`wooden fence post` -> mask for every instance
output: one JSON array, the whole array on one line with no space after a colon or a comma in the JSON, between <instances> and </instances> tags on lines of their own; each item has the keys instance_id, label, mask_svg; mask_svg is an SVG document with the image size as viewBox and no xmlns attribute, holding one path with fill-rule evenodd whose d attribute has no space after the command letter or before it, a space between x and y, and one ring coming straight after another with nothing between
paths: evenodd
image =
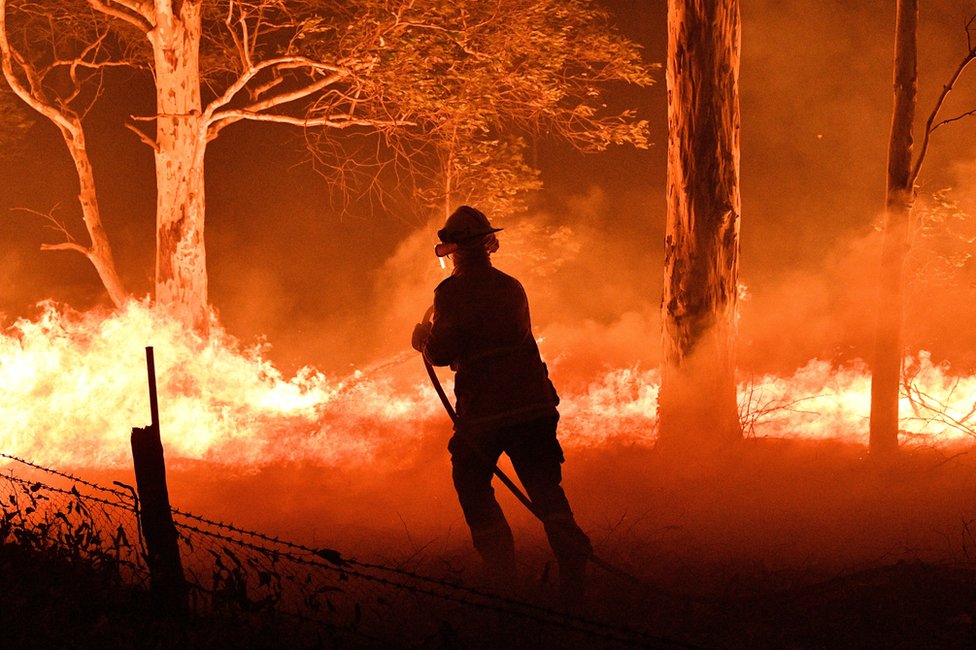
<instances>
[{"instance_id":1,"label":"wooden fence post","mask_svg":"<svg viewBox=\"0 0 976 650\"><path fill-rule=\"evenodd\" d=\"M146 350L152 423L146 427L132 428L131 443L140 506L139 515L147 552L147 563L150 571L151 589L155 602L168 614L180 614L186 611L186 584L179 552L178 538L173 521L166 482L164 456L160 437L153 348L148 346Z\"/></svg>"}]
</instances>

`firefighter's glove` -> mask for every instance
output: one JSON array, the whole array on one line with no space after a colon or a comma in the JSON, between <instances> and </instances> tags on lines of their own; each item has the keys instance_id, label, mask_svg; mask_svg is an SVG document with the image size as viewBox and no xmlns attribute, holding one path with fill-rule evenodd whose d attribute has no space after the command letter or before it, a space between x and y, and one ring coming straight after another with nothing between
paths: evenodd
<instances>
[{"instance_id":1,"label":"firefighter's glove","mask_svg":"<svg viewBox=\"0 0 976 650\"><path fill-rule=\"evenodd\" d=\"M428 322L426 323L418 323L415 327L413 331L411 343L413 348L422 353L431 333L432 324Z\"/></svg>"}]
</instances>

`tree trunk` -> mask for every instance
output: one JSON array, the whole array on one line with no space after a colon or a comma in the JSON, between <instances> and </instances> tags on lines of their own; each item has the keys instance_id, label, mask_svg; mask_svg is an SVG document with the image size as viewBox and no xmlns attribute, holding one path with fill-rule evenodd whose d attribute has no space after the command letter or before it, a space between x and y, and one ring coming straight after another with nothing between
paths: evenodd
<instances>
[{"instance_id":1,"label":"tree trunk","mask_svg":"<svg viewBox=\"0 0 976 650\"><path fill-rule=\"evenodd\" d=\"M92 168L89 160L84 132L79 122L72 131L63 130L64 137L76 169L79 182L79 201L81 206L83 219L92 244L84 253L95 268L107 292L115 307L122 307L128 296L116 270L112 250L101 220Z\"/></svg>"},{"instance_id":2,"label":"tree trunk","mask_svg":"<svg viewBox=\"0 0 976 650\"><path fill-rule=\"evenodd\" d=\"M207 140L201 117L199 50L201 31L201 4L199 0L183 0L178 16L168 11L158 11L156 27L148 35L154 51L157 98L156 170L157 202L156 302L158 306L181 320L187 326L204 333L209 329L206 262L204 240L204 157Z\"/></svg>"},{"instance_id":3,"label":"tree trunk","mask_svg":"<svg viewBox=\"0 0 976 650\"><path fill-rule=\"evenodd\" d=\"M4 78L16 96L32 109L52 122L60 131L75 167L79 183L79 201L82 212L82 217L91 241L90 247L85 247L72 241L55 244L42 245L43 250L74 250L86 256L95 268L111 300L116 307L121 307L128 296L118 275L108 237L102 224L91 162L88 153L84 129L78 116L66 106L56 107L43 99L43 93L21 82L14 70L14 58L18 60L21 68L27 76L36 78L37 74L23 58L15 55L10 45L7 32L7 1L1 0L0 5L0 66Z\"/></svg>"},{"instance_id":4,"label":"tree trunk","mask_svg":"<svg viewBox=\"0 0 976 650\"><path fill-rule=\"evenodd\" d=\"M662 305L663 339L662 383L659 397L660 445L687 448L712 447L739 439L742 434L737 411L734 352L736 331L740 205L739 182L739 109L738 88L740 21L738 0L670 0L668 16L669 37L667 71L669 129L667 194L668 198L664 291Z\"/></svg>"},{"instance_id":5,"label":"tree trunk","mask_svg":"<svg viewBox=\"0 0 976 650\"><path fill-rule=\"evenodd\" d=\"M909 219L915 196L912 168L913 128L917 94L917 32L919 0L898 0L894 56L894 101L888 151L885 213L878 310L872 377L870 428L870 448L872 452L887 452L897 449L898 437L900 372L903 353L902 336L904 265L908 239Z\"/></svg>"}]
</instances>

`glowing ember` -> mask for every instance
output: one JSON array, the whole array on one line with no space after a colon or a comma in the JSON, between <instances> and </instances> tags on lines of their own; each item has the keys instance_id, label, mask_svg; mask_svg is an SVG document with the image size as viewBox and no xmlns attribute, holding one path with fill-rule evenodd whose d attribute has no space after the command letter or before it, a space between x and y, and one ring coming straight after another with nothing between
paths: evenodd
<instances>
[{"instance_id":1,"label":"glowing ember","mask_svg":"<svg viewBox=\"0 0 976 650\"><path fill-rule=\"evenodd\" d=\"M256 467L272 462L304 460L325 464L371 461L380 450L418 444L427 431L446 438L449 424L414 355L406 352L372 369L333 379L307 367L287 379L266 359L260 347L246 349L217 327L208 342L188 335L176 324L158 317L143 303L132 303L117 315L71 313L50 304L36 321L19 320L0 336L0 417L4 423L0 444L1 451L60 466L111 466L129 463L129 429L149 422L143 347L155 346L163 437L168 457ZM840 368L814 359L788 377L765 375L740 384L740 409L747 435L866 442L871 380L863 363ZM613 442L652 445L656 434L657 370L613 369L579 394L563 394L561 436L566 446L602 446ZM958 378L924 354L907 364L908 387L902 402L904 441L939 445L972 441L976 377Z\"/></svg>"}]
</instances>

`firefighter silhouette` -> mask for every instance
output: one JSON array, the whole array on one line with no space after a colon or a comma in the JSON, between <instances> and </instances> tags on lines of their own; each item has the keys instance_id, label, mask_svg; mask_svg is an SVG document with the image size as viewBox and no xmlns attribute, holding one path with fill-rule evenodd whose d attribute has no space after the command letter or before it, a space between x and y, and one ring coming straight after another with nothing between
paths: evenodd
<instances>
[{"instance_id":1,"label":"firefighter silhouette","mask_svg":"<svg viewBox=\"0 0 976 650\"><path fill-rule=\"evenodd\" d=\"M455 372L456 420L450 446L453 482L474 544L489 572L501 582L515 577L516 567L512 532L495 497L491 483L495 464L503 452L507 454L543 525L559 567L560 591L571 598L583 589L586 565L593 552L589 539L577 524L561 484L563 452L557 439L558 397L533 336L526 293L519 281L493 267L489 256L499 248L495 229L484 214L470 206L460 206L437 233L441 241L434 251L440 256L450 255L454 265L452 275L435 288L432 321L415 326L411 344L434 366L450 366Z\"/></svg>"}]
</instances>

